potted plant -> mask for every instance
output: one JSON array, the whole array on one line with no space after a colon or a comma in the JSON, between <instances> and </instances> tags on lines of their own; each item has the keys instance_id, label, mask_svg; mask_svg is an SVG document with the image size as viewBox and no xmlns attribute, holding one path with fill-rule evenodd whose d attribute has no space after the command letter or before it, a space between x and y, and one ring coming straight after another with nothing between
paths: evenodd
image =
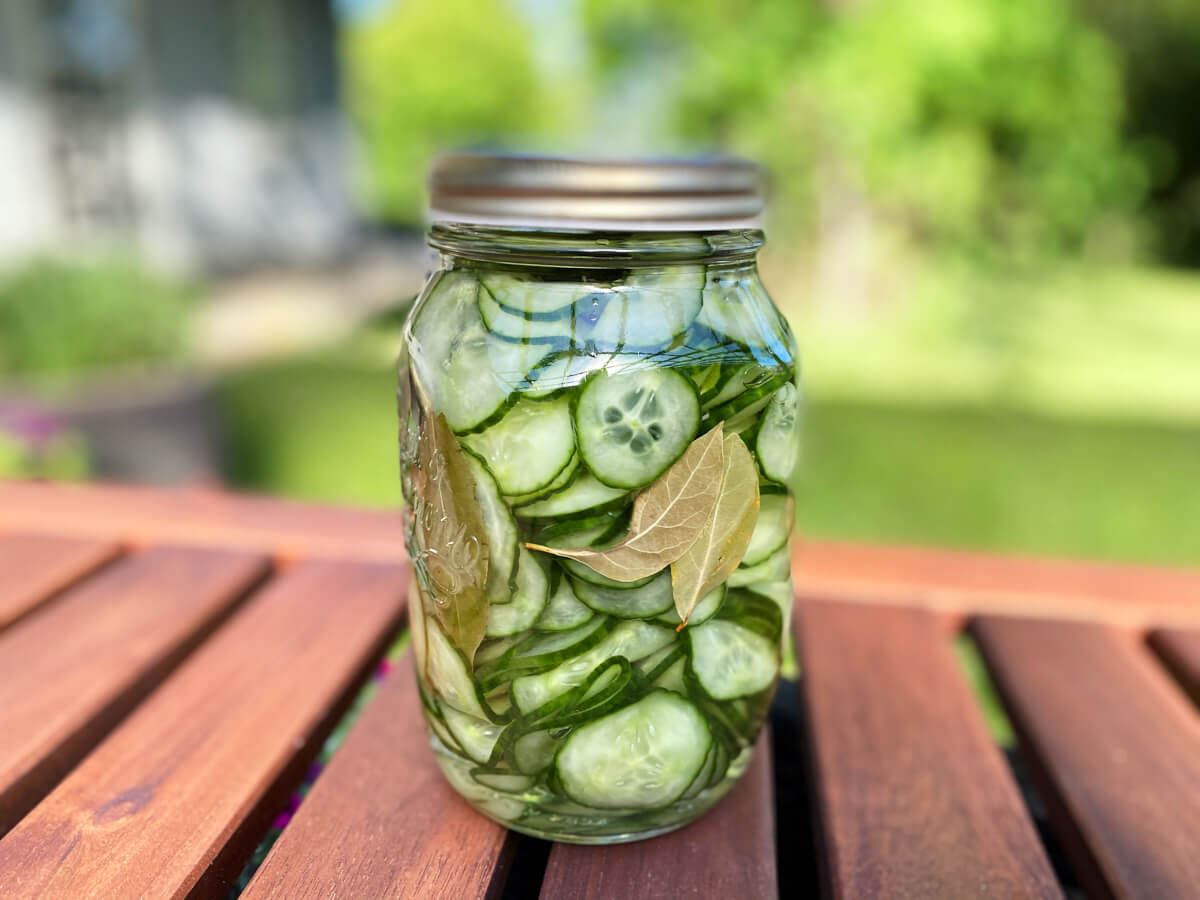
<instances>
[{"instance_id":1,"label":"potted plant","mask_svg":"<svg viewBox=\"0 0 1200 900\"><path fill-rule=\"evenodd\" d=\"M0 275L0 430L5 436L9 473L49 478L88 470L99 477L158 482L215 478L221 467L221 434L211 381L189 367L187 359L187 325L196 292L190 286L147 271L130 258L109 257L85 261L38 259ZM58 443L75 441L77 455L86 457L86 465L47 466L50 433Z\"/></svg>"}]
</instances>

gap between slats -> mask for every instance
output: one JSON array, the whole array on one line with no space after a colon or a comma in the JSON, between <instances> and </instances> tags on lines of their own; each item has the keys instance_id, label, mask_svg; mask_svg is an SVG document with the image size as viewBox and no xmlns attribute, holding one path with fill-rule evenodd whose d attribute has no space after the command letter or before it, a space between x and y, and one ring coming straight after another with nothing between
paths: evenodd
<instances>
[{"instance_id":1,"label":"gap between slats","mask_svg":"<svg viewBox=\"0 0 1200 900\"><path fill-rule=\"evenodd\" d=\"M1019 735L1022 751L1049 807L1053 825L1091 897L1191 897L1200 878L1200 755L1200 718L1136 634L1097 624L983 617L971 626Z\"/></svg>"},{"instance_id":2,"label":"gap between slats","mask_svg":"<svg viewBox=\"0 0 1200 900\"><path fill-rule=\"evenodd\" d=\"M0 633L63 595L66 590L115 561L120 556L121 547L114 542L14 534L0 534Z\"/></svg>"},{"instance_id":3,"label":"gap between slats","mask_svg":"<svg viewBox=\"0 0 1200 900\"><path fill-rule=\"evenodd\" d=\"M984 726L978 707L951 654L950 639L934 615L925 610L807 598L797 604L796 628L813 785L816 791L816 817L826 890L833 897L945 896L1060 897L1061 892L1008 767Z\"/></svg>"},{"instance_id":4,"label":"gap between slats","mask_svg":"<svg viewBox=\"0 0 1200 900\"><path fill-rule=\"evenodd\" d=\"M31 894L109 894L117 888L128 893L221 895L317 749L401 624L404 576L395 566L303 564L273 582L197 652L0 843L0 875L21 871L20 888Z\"/></svg>"},{"instance_id":5,"label":"gap between slats","mask_svg":"<svg viewBox=\"0 0 1200 900\"><path fill-rule=\"evenodd\" d=\"M268 574L264 560L249 555L175 548L161 548L127 556L68 591L54 603L0 635L0 731L6 738L0 745L0 835L4 834L46 794L229 615Z\"/></svg>"}]
</instances>

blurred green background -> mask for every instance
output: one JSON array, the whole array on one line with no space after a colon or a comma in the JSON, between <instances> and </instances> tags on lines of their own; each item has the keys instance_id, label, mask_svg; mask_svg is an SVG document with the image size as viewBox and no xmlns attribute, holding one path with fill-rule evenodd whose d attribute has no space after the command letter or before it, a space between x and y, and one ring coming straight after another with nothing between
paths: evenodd
<instances>
[{"instance_id":1,"label":"blurred green background","mask_svg":"<svg viewBox=\"0 0 1200 900\"><path fill-rule=\"evenodd\" d=\"M799 525L812 535L1200 565L1200 35L1200 6L1190 0L1149 0L1136 6L1111 0L765 0L749 4L719 0L344 0L320 13L337 57L335 103L352 139L350 200L359 235L412 247L422 222L423 174L434 152L453 145L606 154L739 152L765 162L774 179L763 275L801 343L810 403L806 466L797 486ZM205 301L228 275L201 267L150 278L133 295L162 298L153 317L125 308L117 317L147 329L104 351L139 361L161 353L205 374L227 428L223 475L240 488L380 506L398 504L392 365L403 304L420 279L395 279L389 298L283 353L212 356L185 349L173 356L171 314L187 325L190 308L204 310L209 344L229 345ZM69 293L70 274L20 262L0 286L0 379L68 364L40 348L57 327L50 313L16 329L28 297ZM236 314L237 291L218 304L236 333L279 330L279 321ZM278 292L297 295L327 276L302 258ZM9 452L9 471L47 474L41 451L26 439L26 452ZM287 43L302 64L304 44Z\"/></svg>"}]
</instances>

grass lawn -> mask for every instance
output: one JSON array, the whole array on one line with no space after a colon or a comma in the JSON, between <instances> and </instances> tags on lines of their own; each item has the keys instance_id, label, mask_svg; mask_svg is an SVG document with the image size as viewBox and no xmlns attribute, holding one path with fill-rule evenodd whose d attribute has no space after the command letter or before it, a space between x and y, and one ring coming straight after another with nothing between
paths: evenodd
<instances>
[{"instance_id":1,"label":"grass lawn","mask_svg":"<svg viewBox=\"0 0 1200 900\"><path fill-rule=\"evenodd\" d=\"M816 400L809 407L807 457L797 493L799 526L810 535L1167 563L1200 564L1200 427L1053 420L1022 413ZM229 379L224 397L231 422L236 483L247 488L311 499L382 506L399 504L393 376L387 368L350 365L342 353L242 372Z\"/></svg>"}]
</instances>

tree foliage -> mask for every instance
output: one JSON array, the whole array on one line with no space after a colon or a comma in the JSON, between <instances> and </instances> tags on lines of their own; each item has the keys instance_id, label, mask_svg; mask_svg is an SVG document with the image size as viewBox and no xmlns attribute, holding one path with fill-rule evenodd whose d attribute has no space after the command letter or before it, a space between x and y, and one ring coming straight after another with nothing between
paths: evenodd
<instances>
[{"instance_id":1,"label":"tree foliage","mask_svg":"<svg viewBox=\"0 0 1200 900\"><path fill-rule=\"evenodd\" d=\"M536 129L540 114L528 29L505 0L406 0L391 4L367 21L348 26L344 37L348 96L366 159L369 181L367 192L376 215L388 221L415 223L421 221L423 177L432 156L441 149L476 144L505 145Z\"/></svg>"},{"instance_id":2,"label":"tree foliage","mask_svg":"<svg viewBox=\"0 0 1200 900\"><path fill-rule=\"evenodd\" d=\"M678 83L676 129L699 145L717 143L766 159L776 176L777 205L800 223L816 215L817 191L831 178L841 179L863 194L874 212L918 240L1003 248L1014 252L1075 249L1134 210L1148 186L1142 161L1123 143L1121 73L1111 44L1077 17L1065 0L870 0L824 3L764 0L748 6L733 0L659 0L650 3L590 1L586 13L597 62L609 74L631 64L647 40L627 41L629 34L664 34L685 73Z\"/></svg>"}]
</instances>

